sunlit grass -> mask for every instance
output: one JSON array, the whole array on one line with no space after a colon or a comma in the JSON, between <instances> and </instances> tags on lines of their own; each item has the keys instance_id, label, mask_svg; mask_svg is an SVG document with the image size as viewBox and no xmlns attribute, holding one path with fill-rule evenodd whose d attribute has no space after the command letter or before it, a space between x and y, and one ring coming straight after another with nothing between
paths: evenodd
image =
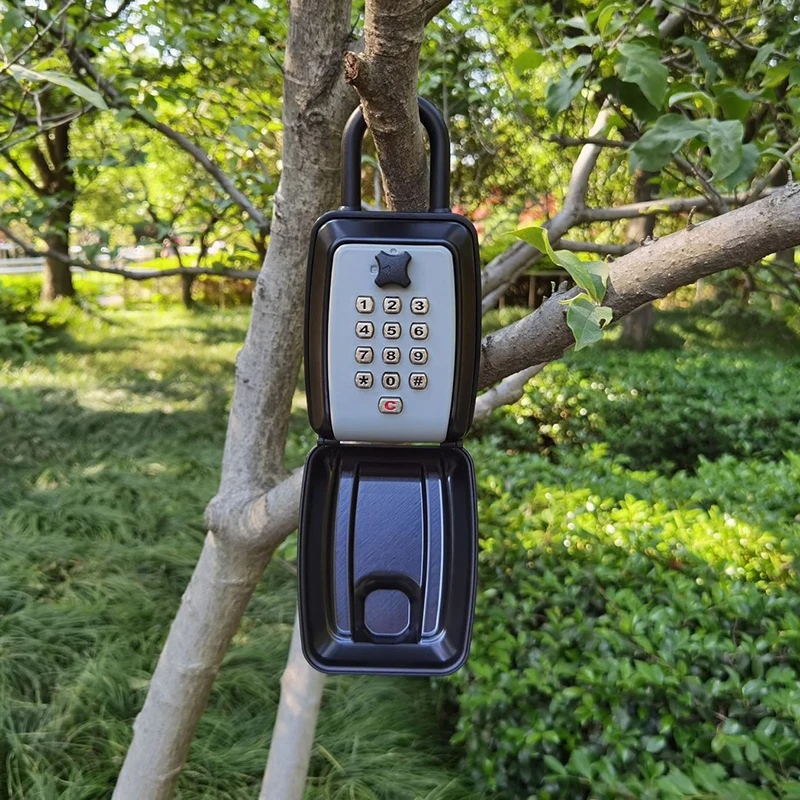
<instances>
[{"instance_id":1,"label":"sunlit grass","mask_svg":"<svg viewBox=\"0 0 800 800\"><path fill-rule=\"evenodd\" d=\"M0 527L3 555L0 565L0 797L71 800L109 797L164 638L203 543L203 508L217 488L236 354L246 334L247 310L190 313L173 307L166 311L116 311L77 315L57 334L60 344L29 363L0 368ZM470 796L459 774L428 682L355 678L329 681L313 759L308 798L421 798L440 800ZM295 586L292 572L275 563L267 572L226 657L179 783L180 798L253 798L264 769L294 614ZM298 465L313 438L307 427L302 393L295 398L287 464Z\"/></svg>"}]
</instances>

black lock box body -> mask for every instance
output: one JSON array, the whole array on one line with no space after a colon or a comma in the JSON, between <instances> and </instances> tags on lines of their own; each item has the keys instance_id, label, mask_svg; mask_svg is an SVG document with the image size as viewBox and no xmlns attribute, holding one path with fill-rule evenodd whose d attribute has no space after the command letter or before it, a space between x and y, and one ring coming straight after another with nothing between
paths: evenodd
<instances>
[{"instance_id":1,"label":"black lock box body","mask_svg":"<svg viewBox=\"0 0 800 800\"><path fill-rule=\"evenodd\" d=\"M420 115L431 143L431 210L428 214L360 211L360 147L366 125L358 110L347 124L343 141L343 209L322 215L312 230L307 277L305 373L309 421L321 439L306 460L300 511L298 549L299 618L303 651L309 663L323 672L433 675L450 673L462 666L469 650L476 586L477 506L473 463L460 441L470 426L474 410L480 347L480 267L477 237L471 222L449 211L449 142L445 124L435 107L420 99ZM370 360L358 361L362 344ZM398 302L397 310L387 309L386 301ZM354 338L362 325L366 339ZM395 361L388 361L387 350L395 351ZM384 283L384 266L393 279ZM369 381L362 391L358 379Z\"/></svg>"}]
</instances>

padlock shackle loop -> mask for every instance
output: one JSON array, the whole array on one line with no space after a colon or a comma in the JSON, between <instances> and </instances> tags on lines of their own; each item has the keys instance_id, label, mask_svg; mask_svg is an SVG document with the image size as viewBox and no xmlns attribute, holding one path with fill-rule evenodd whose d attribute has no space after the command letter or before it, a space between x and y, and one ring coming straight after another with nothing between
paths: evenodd
<instances>
[{"instance_id":1,"label":"padlock shackle loop","mask_svg":"<svg viewBox=\"0 0 800 800\"><path fill-rule=\"evenodd\" d=\"M420 119L428 134L431 155L430 162L430 192L429 211L434 212L450 212L450 146L449 133L445 122L439 110L431 103L422 97L418 97ZM360 105L352 114L345 125L342 142L342 204L344 209L361 211L361 159L362 143L367 127Z\"/></svg>"}]
</instances>

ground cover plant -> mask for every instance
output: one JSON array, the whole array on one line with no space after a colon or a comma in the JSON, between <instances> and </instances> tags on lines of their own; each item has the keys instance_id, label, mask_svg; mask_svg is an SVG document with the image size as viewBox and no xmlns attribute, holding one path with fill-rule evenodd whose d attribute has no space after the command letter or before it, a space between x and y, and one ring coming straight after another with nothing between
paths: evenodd
<instances>
[{"instance_id":1,"label":"ground cover plant","mask_svg":"<svg viewBox=\"0 0 800 800\"><path fill-rule=\"evenodd\" d=\"M768 337L746 336L722 314L705 323L700 313L680 310L661 314L653 351L635 355L611 341L546 369L519 402L476 429L469 446L478 467L481 538L480 586L473 649L465 672L438 682L351 678L329 681L314 752L307 798L672 798L800 797L800 697L798 693L800 604L794 562L799 536L800 445L796 428L766 421L791 419L799 386L794 329L776 322ZM167 628L206 534L201 510L216 488L236 351L245 333L247 310L187 312L171 307L163 310L87 310L64 315L52 347L3 364L0 374L0 506L0 798L108 798ZM293 543L290 539L262 582L223 666L177 791L180 798L256 796L273 721L294 611ZM313 440L298 391L286 467L298 466ZM679 408L685 391L686 402L706 402L707 421L696 440L686 434ZM755 396L757 383L741 376L755 370L769 402Z\"/></svg>"}]
</instances>

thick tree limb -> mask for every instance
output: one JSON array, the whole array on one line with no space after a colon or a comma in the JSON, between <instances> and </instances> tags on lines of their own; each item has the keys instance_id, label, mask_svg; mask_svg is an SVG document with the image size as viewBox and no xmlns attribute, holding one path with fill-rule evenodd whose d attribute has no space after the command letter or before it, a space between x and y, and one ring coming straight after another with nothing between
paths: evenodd
<instances>
[{"instance_id":1,"label":"thick tree limb","mask_svg":"<svg viewBox=\"0 0 800 800\"><path fill-rule=\"evenodd\" d=\"M301 359L306 245L313 222L322 212L337 205L341 131L345 118L355 104L354 95L341 78L341 60L350 32L350 0L290 0L290 26L285 59L283 169L275 201L271 236L267 256L254 293L250 329L237 361L236 381L226 441L220 490L206 511L210 530L192 580L171 628L152 679L114 795L117 800L165 800L170 797L221 660L276 544L296 526L300 473L282 482L284 451L292 398Z\"/></svg>"},{"instance_id":2,"label":"thick tree limb","mask_svg":"<svg viewBox=\"0 0 800 800\"><path fill-rule=\"evenodd\" d=\"M615 261L610 266L609 292L603 304L612 309L615 321L642 304L662 297L677 288L724 269L751 263L767 255L800 243L800 185L793 185L753 204L713 218L693 227L662 238ZM535 312L522 320L486 337L483 342L479 387L485 388L528 365L558 358L573 342L572 334L566 324L565 307L552 297Z\"/></svg>"}]
</instances>

